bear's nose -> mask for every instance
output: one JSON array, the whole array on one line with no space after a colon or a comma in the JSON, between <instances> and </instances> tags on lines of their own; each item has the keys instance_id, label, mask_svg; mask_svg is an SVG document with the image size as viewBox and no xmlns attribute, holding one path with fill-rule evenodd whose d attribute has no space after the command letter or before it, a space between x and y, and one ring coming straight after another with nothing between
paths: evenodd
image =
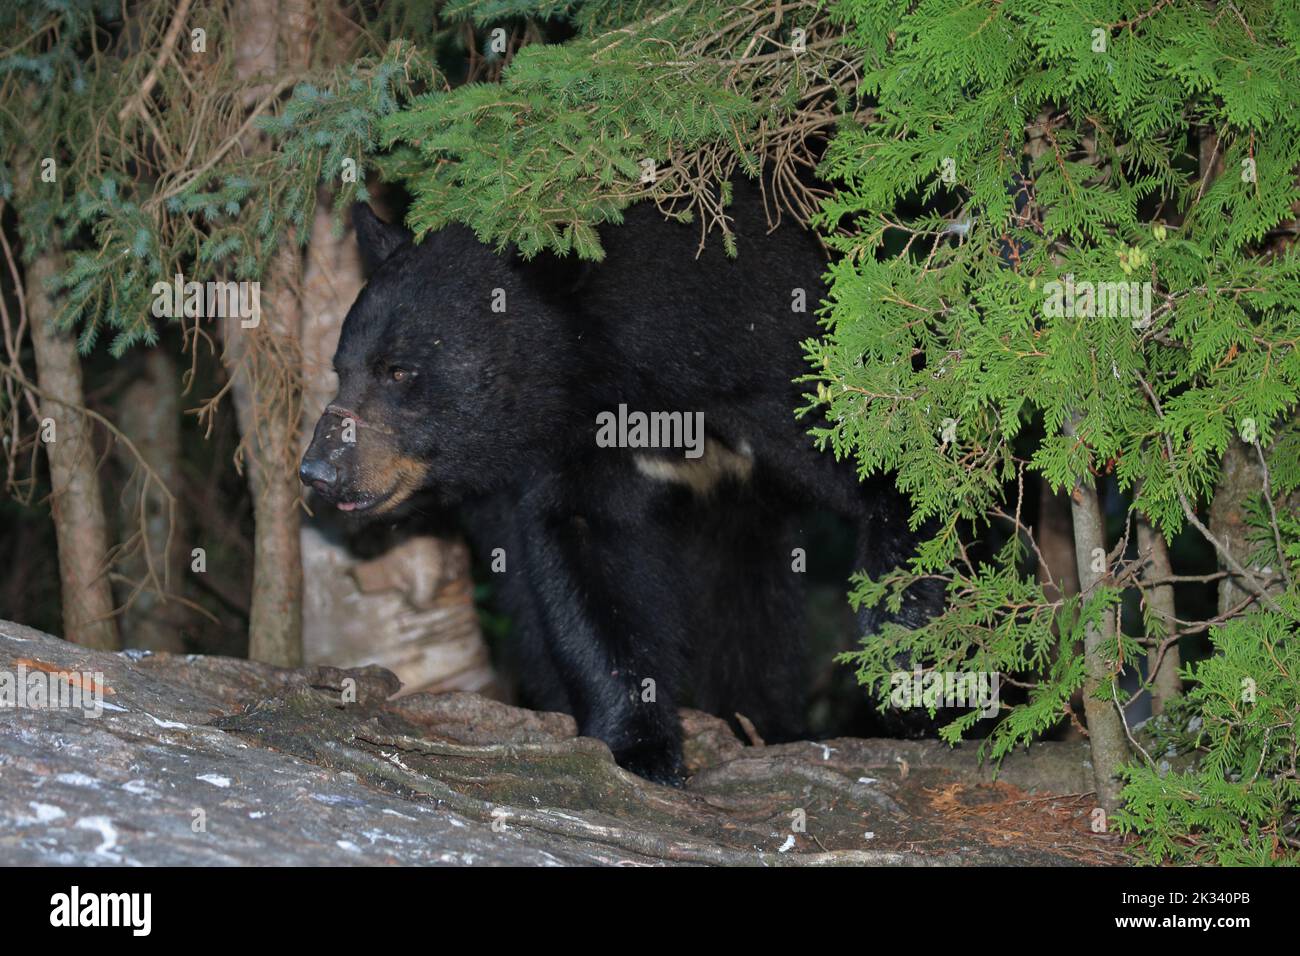
<instances>
[{"instance_id":1,"label":"bear's nose","mask_svg":"<svg viewBox=\"0 0 1300 956\"><path fill-rule=\"evenodd\" d=\"M338 470L330 463L322 458L318 458L307 456L301 463L299 472L301 483L312 486L320 494L328 494L333 491L338 481Z\"/></svg>"}]
</instances>

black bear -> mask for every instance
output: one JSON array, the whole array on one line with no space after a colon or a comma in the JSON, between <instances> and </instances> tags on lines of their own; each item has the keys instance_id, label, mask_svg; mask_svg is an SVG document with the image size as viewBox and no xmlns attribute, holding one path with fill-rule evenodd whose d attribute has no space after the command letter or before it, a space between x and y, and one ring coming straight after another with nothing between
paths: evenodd
<instances>
[{"instance_id":1,"label":"black bear","mask_svg":"<svg viewBox=\"0 0 1300 956\"><path fill-rule=\"evenodd\" d=\"M803 403L795 378L808 371L800 343L818 331L809 311L822 298L825 260L814 238L796 226L769 231L758 186L740 183L728 211L741 248L736 259L646 205L631 208L622 227L604 230L605 260L591 267L497 256L461 226L448 227L415 244L404 230L384 224L364 205L353 212L358 241L371 276L345 320L335 358L340 390L320 420L301 466L302 481L342 511L392 518L422 492L458 509L481 559L504 563L504 597L524 641L525 684L535 705L571 712L583 734L606 740L620 765L655 781L679 782L681 742L675 707L692 691L695 705L729 717L742 712L770 740L798 734L801 701L798 590L792 567L788 514L809 503L844 516L857 531L857 566L877 575L905 561L914 547L906 506L887 478L860 482L853 466L816 450L793 410ZM936 609L937 593L910 593L897 620L915 626ZM880 622L871 611L861 620L868 633Z\"/></svg>"}]
</instances>

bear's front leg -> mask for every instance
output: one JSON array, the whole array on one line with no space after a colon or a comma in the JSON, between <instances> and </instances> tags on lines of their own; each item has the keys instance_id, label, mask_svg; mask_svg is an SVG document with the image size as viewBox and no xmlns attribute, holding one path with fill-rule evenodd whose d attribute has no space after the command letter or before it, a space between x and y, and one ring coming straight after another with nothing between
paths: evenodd
<instances>
[{"instance_id":1,"label":"bear's front leg","mask_svg":"<svg viewBox=\"0 0 1300 956\"><path fill-rule=\"evenodd\" d=\"M606 741L619 765L649 780L675 786L683 784L680 729L674 695L683 670L683 603L674 572L677 563L660 529L642 523L633 529L609 514L578 516L562 508L521 508L520 520L524 523L525 571L541 620L544 637L573 709L580 733Z\"/></svg>"}]
</instances>

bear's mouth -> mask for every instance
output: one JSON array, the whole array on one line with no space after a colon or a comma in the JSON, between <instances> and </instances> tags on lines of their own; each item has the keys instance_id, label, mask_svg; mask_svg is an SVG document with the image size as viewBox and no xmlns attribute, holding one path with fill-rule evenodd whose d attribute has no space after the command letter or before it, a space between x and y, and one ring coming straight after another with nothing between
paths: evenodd
<instances>
[{"instance_id":1,"label":"bear's mouth","mask_svg":"<svg viewBox=\"0 0 1300 956\"><path fill-rule=\"evenodd\" d=\"M353 486L337 496L330 496L332 503L337 510L351 515L389 513L405 502L419 487L427 468L410 460L398 461L398 466L385 469L384 477L396 478L383 492L372 492L362 487Z\"/></svg>"},{"instance_id":2,"label":"bear's mouth","mask_svg":"<svg viewBox=\"0 0 1300 956\"><path fill-rule=\"evenodd\" d=\"M382 494L365 496L349 500L339 500L336 504L337 509L345 512L356 513L368 511L385 502L392 497L392 492Z\"/></svg>"},{"instance_id":3,"label":"bear's mouth","mask_svg":"<svg viewBox=\"0 0 1300 956\"><path fill-rule=\"evenodd\" d=\"M340 511L355 515L363 513L384 513L392 510L404 502L410 495L410 490L401 484L383 493L363 495L345 500L335 501L335 507Z\"/></svg>"}]
</instances>

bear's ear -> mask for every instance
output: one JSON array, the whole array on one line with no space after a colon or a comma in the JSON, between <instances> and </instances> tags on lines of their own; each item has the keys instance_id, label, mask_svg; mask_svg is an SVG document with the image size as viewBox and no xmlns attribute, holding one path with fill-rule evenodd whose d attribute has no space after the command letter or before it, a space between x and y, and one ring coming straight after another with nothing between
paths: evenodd
<instances>
[{"instance_id":1,"label":"bear's ear","mask_svg":"<svg viewBox=\"0 0 1300 956\"><path fill-rule=\"evenodd\" d=\"M391 225L382 221L366 203L358 202L352 206L352 220L364 266L368 273L372 272L381 264L399 247L413 237L401 225Z\"/></svg>"}]
</instances>

